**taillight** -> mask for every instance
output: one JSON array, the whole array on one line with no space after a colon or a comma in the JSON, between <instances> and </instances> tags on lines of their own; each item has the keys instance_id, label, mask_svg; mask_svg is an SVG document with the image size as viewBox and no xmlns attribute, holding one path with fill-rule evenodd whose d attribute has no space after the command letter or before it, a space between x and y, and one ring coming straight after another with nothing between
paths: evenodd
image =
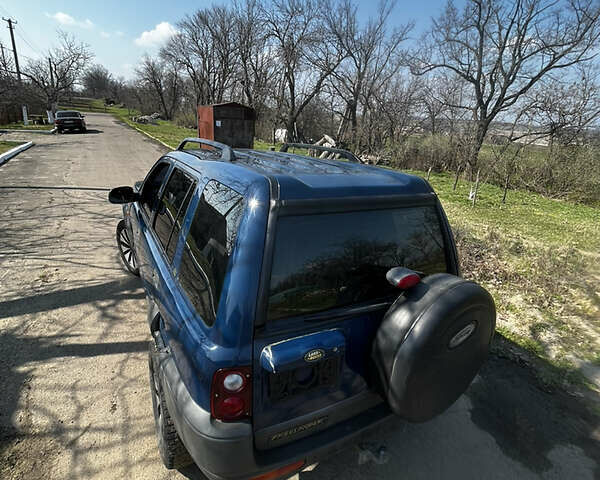
<instances>
[{"instance_id":1,"label":"taillight","mask_svg":"<svg viewBox=\"0 0 600 480\"><path fill-rule=\"evenodd\" d=\"M421 279L420 275L416 272L407 268L403 267L394 267L387 271L386 278L390 284L397 288L401 290L406 290L420 283Z\"/></svg>"},{"instance_id":2,"label":"taillight","mask_svg":"<svg viewBox=\"0 0 600 480\"><path fill-rule=\"evenodd\" d=\"M211 388L211 413L214 418L227 422L235 421L251 416L252 383L251 380L251 367L232 367L234 368L220 369L213 376Z\"/></svg>"}]
</instances>

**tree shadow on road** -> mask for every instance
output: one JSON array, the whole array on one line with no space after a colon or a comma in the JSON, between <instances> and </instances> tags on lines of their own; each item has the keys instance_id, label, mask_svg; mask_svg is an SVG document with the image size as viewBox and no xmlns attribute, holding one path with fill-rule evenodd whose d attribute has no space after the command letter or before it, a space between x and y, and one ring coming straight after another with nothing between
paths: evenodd
<instances>
[{"instance_id":1,"label":"tree shadow on road","mask_svg":"<svg viewBox=\"0 0 600 480\"><path fill-rule=\"evenodd\" d=\"M118 280L92 285L88 285L46 293L41 293L12 300L0 302L0 318L36 313L58 308L67 307L102 300L112 300L116 302L127 299L145 299L144 292L139 288L140 284L138 278L130 278L125 281Z\"/></svg>"},{"instance_id":2,"label":"tree shadow on road","mask_svg":"<svg viewBox=\"0 0 600 480\"><path fill-rule=\"evenodd\" d=\"M4 206L0 231L0 383L0 478L47 478L49 465L58 454L71 456L69 477L87 478L93 467L86 456L90 450L89 439L103 434L105 441L97 450L120 449L128 452L120 460L126 473L133 464L126 444L119 439L142 435L145 439L154 432L132 414L125 414L115 425L92 422L94 405L113 404L123 410L128 409L132 392L147 380L138 368L147 348L145 333L144 295L139 279L124 272L115 241L115 229L119 217L117 209L107 204L105 189L52 186L39 188L4 186L0 191L0 198ZM149 396L144 390L134 400L134 405ZM105 383L93 384L96 378L106 378ZM114 398L106 398L106 391L111 392ZM108 416L115 413L107 408Z\"/></svg>"}]
</instances>

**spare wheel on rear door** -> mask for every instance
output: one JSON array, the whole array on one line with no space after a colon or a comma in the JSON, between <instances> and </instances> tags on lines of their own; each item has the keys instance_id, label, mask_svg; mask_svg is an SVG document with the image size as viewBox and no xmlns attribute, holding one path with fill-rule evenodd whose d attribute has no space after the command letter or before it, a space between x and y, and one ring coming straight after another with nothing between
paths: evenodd
<instances>
[{"instance_id":1,"label":"spare wheel on rear door","mask_svg":"<svg viewBox=\"0 0 600 480\"><path fill-rule=\"evenodd\" d=\"M407 420L416 422L425 421L447 409L468 387L488 354L495 327L496 314L493 299L487 291L475 283L449 274L436 274L425 278L398 298L387 312L378 330L373 346L372 355L384 396L395 413Z\"/></svg>"}]
</instances>

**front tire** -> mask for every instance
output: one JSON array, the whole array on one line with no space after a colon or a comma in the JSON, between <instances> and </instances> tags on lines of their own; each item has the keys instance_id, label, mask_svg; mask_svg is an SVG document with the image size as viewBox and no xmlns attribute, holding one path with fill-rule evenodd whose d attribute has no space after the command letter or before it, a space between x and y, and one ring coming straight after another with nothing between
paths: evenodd
<instances>
[{"instance_id":1,"label":"front tire","mask_svg":"<svg viewBox=\"0 0 600 480\"><path fill-rule=\"evenodd\" d=\"M139 277L139 268L132 240L130 238L129 232L126 226L125 220L121 220L117 225L116 236L117 243L122 261L130 272Z\"/></svg>"},{"instance_id":2,"label":"front tire","mask_svg":"<svg viewBox=\"0 0 600 480\"><path fill-rule=\"evenodd\" d=\"M159 451L162 461L167 469L180 469L189 465L193 462L188 452L180 438L176 430L167 408L164 392L160 383L158 373L158 352L154 340L149 341L149 376L155 425Z\"/></svg>"}]
</instances>

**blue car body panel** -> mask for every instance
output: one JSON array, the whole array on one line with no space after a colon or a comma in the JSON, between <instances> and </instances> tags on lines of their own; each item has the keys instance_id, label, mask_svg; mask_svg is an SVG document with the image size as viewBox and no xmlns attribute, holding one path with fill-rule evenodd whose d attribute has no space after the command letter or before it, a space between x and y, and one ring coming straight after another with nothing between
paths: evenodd
<instances>
[{"instance_id":1,"label":"blue car body panel","mask_svg":"<svg viewBox=\"0 0 600 480\"><path fill-rule=\"evenodd\" d=\"M373 392L369 371L371 344L389 303L373 305L368 308L332 313L330 317L316 322L301 318L282 319L275 322L267 321L265 304L268 292L273 235L279 214L284 215L291 204L316 212L328 210L334 201L369 202L373 199L395 198L394 203L419 197L438 208L442 222L448 227L437 198L427 182L418 177L380 168L332 160L323 160L283 153L236 150L234 162L206 159L192 151L175 151L162 158L190 174L197 183L183 220L172 262L165 255L152 228L152 222L137 203L124 212L129 217L142 278L149 300L160 314L159 330L163 341L191 398L202 409L210 412L210 390L213 373L222 367L251 366L253 374L252 426L254 434L254 448L261 450L272 449L343 422L382 404L383 400ZM244 196L244 210L225 276L214 325L209 327L198 314L181 289L178 275L186 238L205 185L212 180L216 180ZM285 398L274 398L271 391L275 375L291 371L302 371L303 364L310 363L311 354L317 359L331 360L336 370L335 381ZM302 435L280 437L277 432L283 429L293 431L298 421L318 426ZM456 270L456 258L448 263Z\"/></svg>"},{"instance_id":2,"label":"blue car body panel","mask_svg":"<svg viewBox=\"0 0 600 480\"><path fill-rule=\"evenodd\" d=\"M331 329L297 337L284 341L268 345L263 348L260 355L260 364L263 369L270 373L277 373L296 368L305 364L340 354L343 355L346 341L344 334L338 329ZM313 356L306 356L312 352L314 352Z\"/></svg>"}]
</instances>

